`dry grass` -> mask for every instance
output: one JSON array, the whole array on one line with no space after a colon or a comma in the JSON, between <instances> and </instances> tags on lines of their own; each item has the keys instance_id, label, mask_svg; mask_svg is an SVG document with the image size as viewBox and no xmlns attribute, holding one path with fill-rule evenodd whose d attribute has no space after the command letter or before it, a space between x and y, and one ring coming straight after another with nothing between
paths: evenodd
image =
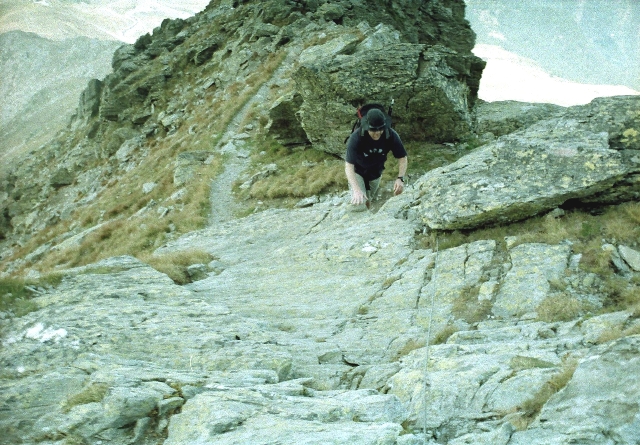
<instances>
[{"instance_id":1,"label":"dry grass","mask_svg":"<svg viewBox=\"0 0 640 445\"><path fill-rule=\"evenodd\" d=\"M512 237L516 240L512 247L524 243L538 243L557 244L564 241L571 241L573 254L581 254L580 268L584 271L597 274L604 284L603 294L607 295L604 311L628 309L638 304L638 292L635 285L630 286L628 280L617 275L611 263L611 253L602 248L604 243L624 244L637 249L640 244L640 203L629 202L600 209L598 214L579 209L567 210L565 216L554 218L547 215L535 217L507 225L487 227L471 231L460 230L435 232L417 237L418 247L436 249L436 242L441 250L480 240L494 239L498 244L499 249L506 252L505 237ZM539 309L542 319L555 320L571 319L590 308L581 307L577 301L565 300L566 307L559 307L563 304L552 299ZM553 315L554 305L559 309L557 315Z\"/></svg>"},{"instance_id":2,"label":"dry grass","mask_svg":"<svg viewBox=\"0 0 640 445\"><path fill-rule=\"evenodd\" d=\"M452 324L447 324L444 328L435 335L432 342L434 345L446 343L449 337L460 330Z\"/></svg>"},{"instance_id":3,"label":"dry grass","mask_svg":"<svg viewBox=\"0 0 640 445\"><path fill-rule=\"evenodd\" d=\"M400 273L395 275L392 275L386 278L382 285L382 288L386 290L387 289L394 283L400 279L401 277Z\"/></svg>"},{"instance_id":4,"label":"dry grass","mask_svg":"<svg viewBox=\"0 0 640 445\"><path fill-rule=\"evenodd\" d=\"M519 408L519 418L511 421L518 430L524 430L529 426L538 415L548 400L567 385L571 379L578 365L577 359L568 358L563 361L562 369L558 373L553 375L548 381L544 383L538 392L530 399L524 402Z\"/></svg>"},{"instance_id":5,"label":"dry grass","mask_svg":"<svg viewBox=\"0 0 640 445\"><path fill-rule=\"evenodd\" d=\"M174 158L180 148L174 144L156 144L154 154L143 161L140 167L126 174L111 187L105 189L95 202L76 211L72 218L90 227L100 223L104 224L85 237L80 244L63 250L52 251L36 266L42 273L61 267L74 267L91 263L110 257L126 254L138 256L151 252L165 243L170 236L195 230L204 226L209 215L209 183L222 170L223 158L216 159L209 165L203 165L195 170L196 178L185 186L183 198L176 200L168 199L177 190L173 184L173 170L166 160ZM69 228L68 221L42 234L14 255L16 259ZM158 185L148 194L142 193L142 183L154 182ZM165 217L159 214L163 207L169 209Z\"/></svg>"},{"instance_id":6,"label":"dry grass","mask_svg":"<svg viewBox=\"0 0 640 445\"><path fill-rule=\"evenodd\" d=\"M63 404L62 409L63 412L67 413L75 406L91 403L101 402L108 392L109 388L107 384L103 383L92 383L85 387L78 393L68 397Z\"/></svg>"},{"instance_id":7,"label":"dry grass","mask_svg":"<svg viewBox=\"0 0 640 445\"><path fill-rule=\"evenodd\" d=\"M30 312L37 310L37 306L32 300L34 293L28 288L33 287L41 287L48 288L57 286L62 279L62 276L57 274L52 274L42 277L38 280L32 280L28 281L20 278L0 278L0 312L5 312L10 311L15 317L20 317Z\"/></svg>"},{"instance_id":8,"label":"dry grass","mask_svg":"<svg viewBox=\"0 0 640 445\"><path fill-rule=\"evenodd\" d=\"M556 367L551 363L534 357L524 356L514 356L510 361L509 366L515 371L520 371L528 369L539 368L551 368Z\"/></svg>"},{"instance_id":9,"label":"dry grass","mask_svg":"<svg viewBox=\"0 0 640 445\"><path fill-rule=\"evenodd\" d=\"M275 70L279 67L286 56L286 52L280 51L281 52L271 53L262 65L248 76L245 80L231 84L225 90L225 95L220 102L211 101L206 106L196 109L196 123L200 122L206 125L207 131L220 134L225 130L232 120L256 94L262 85L271 78ZM249 121L250 116L244 116L240 126L246 125ZM215 119L212 119L212 115L211 110L216 110ZM249 110L249 114L256 112Z\"/></svg>"},{"instance_id":10,"label":"dry grass","mask_svg":"<svg viewBox=\"0 0 640 445\"><path fill-rule=\"evenodd\" d=\"M62 441L61 445L85 445L88 443L81 436L74 434L70 434L72 435L67 435Z\"/></svg>"},{"instance_id":11,"label":"dry grass","mask_svg":"<svg viewBox=\"0 0 640 445\"><path fill-rule=\"evenodd\" d=\"M202 250L195 250L180 251L168 253L160 255L143 255L140 259L150 265L157 270L166 274L178 284L185 284L191 281L187 271L187 267L194 264L207 264L215 258L210 254Z\"/></svg>"},{"instance_id":12,"label":"dry grass","mask_svg":"<svg viewBox=\"0 0 640 445\"><path fill-rule=\"evenodd\" d=\"M203 227L209 215L209 183L223 169L223 159L217 157L212 164L197 168L196 179L186 185L183 199L174 202L168 198L177 190L173 183L173 161L181 152L196 150L211 150L231 121L281 63L286 53L282 51L269 55L261 66L253 71L246 81L228 86L228 100L215 102L209 97L205 97L205 105L193 106L193 112L182 126L197 129L193 132L179 131L174 137L152 140L148 146L148 156L142 159L137 167L119 177L104 178L101 183L105 187L96 200L87 206L77 209L69 220L60 222L35 235L26 245L16 251L7 261L14 261L25 256L47 242L57 243L56 239L74 228L76 233L104 222L100 228L86 237L80 245L63 251L52 251L36 264L27 264L15 274L21 275L27 267L45 272L61 267L70 267L88 264L111 256L126 254L137 256L151 252L164 243L168 238ZM142 184L152 182L157 184L151 193L143 194ZM156 211L161 207L171 207L164 218ZM103 138L108 143L111 139L107 133ZM143 209L144 213L133 216Z\"/></svg>"},{"instance_id":13,"label":"dry grass","mask_svg":"<svg viewBox=\"0 0 640 445\"><path fill-rule=\"evenodd\" d=\"M640 335L640 324L635 324L630 327L625 328L618 326L610 329L602 333L597 340L596 343L603 344L611 342L619 339L625 337L637 335Z\"/></svg>"},{"instance_id":14,"label":"dry grass","mask_svg":"<svg viewBox=\"0 0 640 445\"><path fill-rule=\"evenodd\" d=\"M0 312L12 311L15 316L19 317L37 309L37 307L31 299L32 296L26 287L25 281L21 279L15 279L10 278L6 279L0 279Z\"/></svg>"},{"instance_id":15,"label":"dry grass","mask_svg":"<svg viewBox=\"0 0 640 445\"><path fill-rule=\"evenodd\" d=\"M488 300L479 301L478 298L480 286L475 286L462 289L458 297L454 299L452 309L452 314L457 318L471 324L486 320L492 309L492 302Z\"/></svg>"},{"instance_id":16,"label":"dry grass","mask_svg":"<svg viewBox=\"0 0 640 445\"><path fill-rule=\"evenodd\" d=\"M300 198L307 197L330 191L343 190L347 187L344 171L344 162L330 155L314 149L299 149L293 150L283 146L272 140L268 140L258 146L251 160L252 164L251 171L258 172L267 164L277 164L277 170L273 175L258 180L246 191L238 191L240 197L246 199L273 200L281 198Z\"/></svg>"},{"instance_id":17,"label":"dry grass","mask_svg":"<svg viewBox=\"0 0 640 445\"><path fill-rule=\"evenodd\" d=\"M602 240L606 238L608 242L635 245L640 244L640 223L637 218L640 213L640 203L630 202L614 206L607 207L603 213L595 215L579 209L567 210L565 216L556 218L545 215L536 217L506 225L492 226L469 231L463 230L438 232L438 238L440 243L448 248L475 241L487 239L493 239L500 243L508 236L517 238L515 245L534 242L556 244L564 240L574 241L574 250L593 257L589 262L596 267L600 266ZM433 248L434 235L419 238L424 247Z\"/></svg>"},{"instance_id":18,"label":"dry grass","mask_svg":"<svg viewBox=\"0 0 640 445\"><path fill-rule=\"evenodd\" d=\"M538 320L550 323L555 322L564 322L573 320L583 315L585 311L590 308L586 305L568 294L564 292L545 299L537 308Z\"/></svg>"},{"instance_id":19,"label":"dry grass","mask_svg":"<svg viewBox=\"0 0 640 445\"><path fill-rule=\"evenodd\" d=\"M257 181L250 189L250 197L257 199L298 198L309 197L337 187L346 181L344 174L344 164L339 161L331 161L314 167L306 167L302 166L294 171L287 169L269 178Z\"/></svg>"}]
</instances>

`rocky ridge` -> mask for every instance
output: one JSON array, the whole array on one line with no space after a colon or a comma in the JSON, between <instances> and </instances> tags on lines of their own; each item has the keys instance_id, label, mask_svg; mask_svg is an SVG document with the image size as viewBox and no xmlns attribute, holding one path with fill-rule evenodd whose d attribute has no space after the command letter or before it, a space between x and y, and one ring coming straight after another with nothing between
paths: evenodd
<instances>
[{"instance_id":1,"label":"rocky ridge","mask_svg":"<svg viewBox=\"0 0 640 445\"><path fill-rule=\"evenodd\" d=\"M448 111L432 121L435 128L463 128L461 137L470 132L471 111L483 65L482 61L471 54L474 35L464 17L464 2L451 0L427 3L401 2L390 8L372 9L355 0L336 3L316 2L291 3L269 2L235 4L213 1L204 11L189 19L166 20L158 28L116 51L112 62L113 72L104 79L92 81L81 96L74 122L53 141L19 162L0 180L0 233L4 250L24 246L33 234L67 221L75 211L88 205L101 206L96 199L153 154L161 146L171 146L172 157L183 151L224 154L226 117L220 117L219 112L234 114L267 82L272 85L265 100L256 102L258 116L275 109L264 126L255 124L248 133L255 138L281 134L279 122L294 130L299 124L285 116L303 116L297 142L314 142L317 147L335 153L345 137L340 128L350 128L357 105L367 94L370 100L388 100L373 90L363 90L355 97L355 85L329 99L322 99L322 91L299 87L312 71L317 55L329 48L343 63L342 68L365 60L371 44L382 68L405 74L406 85L395 85L393 93L400 93L396 105L412 123L419 114L422 102L430 97L435 108ZM336 111L336 128L326 139L319 140L319 127L328 128L317 115L309 116L312 108ZM417 56L406 60L380 58L382 44L393 41ZM160 197L168 208L180 186L189 185L178 180L170 194ZM442 132L431 136L449 140L458 136ZM63 236L73 236L90 227L76 227ZM427 96L414 95L415 88L426 88ZM291 80L300 72L301 83ZM277 70L285 60L284 70ZM161 177L158 170L151 175Z\"/></svg>"},{"instance_id":2,"label":"rocky ridge","mask_svg":"<svg viewBox=\"0 0 640 445\"><path fill-rule=\"evenodd\" d=\"M443 249L423 248L416 238L444 222L475 218L476 225L527 217L573 200L614 202L634 199L638 124L636 99L614 98L582 108L540 111L535 119L509 105L501 118L484 119L483 144L451 166L431 171L375 213L352 213L342 196L319 196L308 208L266 210L241 219L213 218L211 226L166 242L156 254L199 248L208 251L216 260L190 267L194 282L183 286L129 255L59 272L65 277L57 287L35 288L38 310L18 318L3 314L0 388L1 444L257 444L261 443L394 444L635 444L640 434L638 359L640 321L635 309L597 315L609 298L603 277L588 271L568 240L552 244L487 239ZM158 51L173 71L161 88L149 71L140 72L124 86L112 78L86 91L74 129L87 137L77 146L59 141L54 155L68 162L51 189L21 188L11 198L8 238L27 235L49 210L70 215L76 203L72 191L91 182L72 184L83 167L82 149L94 148L91 160L106 159L109 173L135 168L146 147L136 129L153 138L167 138L177 144L206 125L192 121L195 112L162 97L163 87L188 95L173 83L178 74L167 55L181 46L186 25L237 18L226 4L214 4L193 22L166 22L157 33L117 52L115 70L141 68ZM239 32L249 45L225 47L218 39L190 41L189 63L228 62L213 83L201 82L222 95L229 72L239 76L255 67L247 51L255 34L267 33L269 43L287 41L270 26L256 27ZM258 136L234 120L212 150L186 151L177 156L173 181L189 183L195 166L220 149L241 160L248 141ZM429 196L458 182L492 188L502 210L492 213L481 205L482 192L452 200L450 213L431 210L438 201ZM640 258L637 245L605 244L616 277L630 284L638 281ZM565 321L542 321L541 306L557 298L579 302L582 309ZM511 173L502 167L503 147L513 148L520 177L504 180L512 192L501 195L494 177ZM350 15L336 17L332 4L323 4L320 16L331 21L320 31L337 41ZM315 96L293 93L278 110L282 122ZM616 173L591 182L584 181L587 162L602 161ZM149 115L144 115L136 97L123 97L143 85L149 85ZM264 85L293 85L285 80L291 71L276 68ZM454 177L456 171L478 166L484 160L472 182ZM552 192L528 199L505 199L515 195L528 196L533 186ZM565 157L594 156L577 165L568 171ZM570 172L572 193L557 184ZM263 14L278 23L284 18L268 7ZM34 199L48 194L57 198L44 205ZM290 58L307 50L292 44ZM524 168L544 157L543 167ZM38 163L19 167L33 173ZM69 243L84 232L70 233Z\"/></svg>"},{"instance_id":3,"label":"rocky ridge","mask_svg":"<svg viewBox=\"0 0 640 445\"><path fill-rule=\"evenodd\" d=\"M540 120L520 130L501 137L453 163L430 172L418 180L414 192L406 194L403 199L408 202L403 209L404 213L418 214L426 226L435 229L453 230L474 228L498 222L505 223L524 219L569 203L615 203L639 199L638 179L640 170L640 113L640 96L627 96L615 98L599 98L584 106L573 107L559 116ZM495 131L502 131L503 124Z\"/></svg>"}]
</instances>

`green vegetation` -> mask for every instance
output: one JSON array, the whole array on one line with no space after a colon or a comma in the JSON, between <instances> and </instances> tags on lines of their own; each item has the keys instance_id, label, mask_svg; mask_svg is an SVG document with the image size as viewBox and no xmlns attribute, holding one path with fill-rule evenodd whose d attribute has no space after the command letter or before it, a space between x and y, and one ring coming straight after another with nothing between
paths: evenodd
<instances>
[{"instance_id":1,"label":"green vegetation","mask_svg":"<svg viewBox=\"0 0 640 445\"><path fill-rule=\"evenodd\" d=\"M446 343L449 337L459 330L455 325L451 324L447 324L443 329L436 334L432 342L434 345Z\"/></svg>"},{"instance_id":2,"label":"green vegetation","mask_svg":"<svg viewBox=\"0 0 640 445\"><path fill-rule=\"evenodd\" d=\"M554 364L534 357L522 356L516 356L511 359L509 364L511 368L515 371L520 371L528 369L539 368L553 368Z\"/></svg>"},{"instance_id":3,"label":"green vegetation","mask_svg":"<svg viewBox=\"0 0 640 445\"><path fill-rule=\"evenodd\" d=\"M19 275L28 267L44 273L55 269L81 266L113 256L128 254L141 258L149 255L169 239L203 227L210 216L210 183L224 169L224 157L213 153L207 163L194 167L194 178L180 189L173 184L174 161L180 153L188 151L209 151L216 145L224 131L262 85L282 63L286 53L282 51L267 55L263 63L244 80L228 86L223 97L206 95L204 104L192 105L199 101L190 96L191 117L188 125L197 131L183 131L170 138L154 138L149 140L148 153L135 168L118 177L106 176L102 178L103 191L93 202L76 210L70 219L61 221L34 235L26 244L15 251L6 261L22 258L40 246L53 241L72 230L77 233L87 229L87 234L79 243L68 248L49 252L38 263L27 263L15 275ZM112 153L114 141L120 140L116 129L107 128L102 136L103 146L100 150ZM142 186L147 183L156 183L152 191L145 193ZM96 166L103 162L96 158L92 161ZM194 75L185 71L184 77L188 79ZM49 160L52 166L57 162L53 158ZM85 198L77 195L76 200Z\"/></svg>"},{"instance_id":4,"label":"green vegetation","mask_svg":"<svg viewBox=\"0 0 640 445\"><path fill-rule=\"evenodd\" d=\"M566 293L562 293L545 299L537 308L538 319L545 322L559 322L574 320L591 308L584 303Z\"/></svg>"},{"instance_id":5,"label":"green vegetation","mask_svg":"<svg viewBox=\"0 0 640 445\"><path fill-rule=\"evenodd\" d=\"M62 440L62 445L86 445L87 442L80 436L75 434L71 434L64 437L63 442Z\"/></svg>"},{"instance_id":6,"label":"green vegetation","mask_svg":"<svg viewBox=\"0 0 640 445\"><path fill-rule=\"evenodd\" d=\"M619 243L633 246L640 243L640 203L629 202L604 208L602 212L593 214L586 210L579 209L567 210L565 216L554 218L546 215L534 217L507 225L487 227L471 231L460 230L438 233L439 248L443 249L485 239L493 239L502 244L507 236L517 238L515 245L534 242L556 244L564 240L568 240L574 243L573 251L584 254L581 264L586 264L588 270L597 273L609 269L609 257L602 250L602 240L606 239L613 243ZM423 236L418 239L424 248L435 248L434 236Z\"/></svg>"},{"instance_id":7,"label":"green vegetation","mask_svg":"<svg viewBox=\"0 0 640 445\"><path fill-rule=\"evenodd\" d=\"M301 148L293 149L285 147L273 140L268 140L259 146L252 156L250 171L259 172L267 165L276 164L277 170L272 174L256 181L246 190L240 190L240 182L235 185L241 199L270 200L293 198L297 199L331 191L343 190L347 187L343 161L318 150Z\"/></svg>"},{"instance_id":8,"label":"green vegetation","mask_svg":"<svg viewBox=\"0 0 640 445\"><path fill-rule=\"evenodd\" d=\"M458 297L454 300L452 308L452 314L458 319L460 319L470 324L474 324L487 319L487 317L491 312L492 302L489 300L478 301L480 286L476 286L472 287L466 287L462 289Z\"/></svg>"},{"instance_id":9,"label":"green vegetation","mask_svg":"<svg viewBox=\"0 0 640 445\"><path fill-rule=\"evenodd\" d=\"M32 294L26 287L25 281L21 279L0 279L0 312L11 311L19 317L37 309L36 304L31 300Z\"/></svg>"},{"instance_id":10,"label":"green vegetation","mask_svg":"<svg viewBox=\"0 0 640 445\"><path fill-rule=\"evenodd\" d=\"M62 276L58 274L51 274L38 280L27 280L19 278L0 278L0 312L4 312L11 311L16 317L20 317L37 309L37 305L32 300L34 293L28 288L39 287L49 287L56 286L62 280Z\"/></svg>"}]
</instances>

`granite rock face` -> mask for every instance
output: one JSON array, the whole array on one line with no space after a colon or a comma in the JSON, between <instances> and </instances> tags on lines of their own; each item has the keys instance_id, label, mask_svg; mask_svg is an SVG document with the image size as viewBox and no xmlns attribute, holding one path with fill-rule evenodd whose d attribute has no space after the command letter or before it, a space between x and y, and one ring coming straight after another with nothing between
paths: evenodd
<instances>
[{"instance_id":1,"label":"granite rock face","mask_svg":"<svg viewBox=\"0 0 640 445\"><path fill-rule=\"evenodd\" d=\"M474 109L476 116L476 125L475 129L478 134L484 136L488 134L494 137L499 137L527 127L541 120L547 119L553 116L562 114L564 108L558 105L539 103L525 103L514 101L508 101L490 102L478 101Z\"/></svg>"},{"instance_id":2,"label":"granite rock face","mask_svg":"<svg viewBox=\"0 0 640 445\"><path fill-rule=\"evenodd\" d=\"M349 37L342 35L324 44L305 50L301 57L301 66L294 74L298 90L303 99L299 114L300 123L314 147L338 155L343 155L345 134L343 128L350 128L357 107L369 102L378 102L386 105L395 104L394 127L406 140L450 141L461 139L472 132L471 108L477 96L477 89L472 88L484 65L475 56L456 52L443 45L428 46L420 43L404 43L396 30L380 26L372 30L361 26L357 33Z\"/></svg>"},{"instance_id":3,"label":"granite rock face","mask_svg":"<svg viewBox=\"0 0 640 445\"><path fill-rule=\"evenodd\" d=\"M404 208L417 213L428 227L447 230L478 227L489 224L506 223L524 219L572 202L593 203L619 202L629 199L636 199L640 194L637 177L640 165L637 130L640 126L637 110L640 106L640 98L633 96L617 98L597 99L587 106L574 107L562 116L540 121L522 130L503 136L495 141L480 147L452 164L431 171L417 181L414 193L404 197L407 203Z\"/></svg>"},{"instance_id":4,"label":"granite rock face","mask_svg":"<svg viewBox=\"0 0 640 445\"><path fill-rule=\"evenodd\" d=\"M304 209L266 211L183 236L157 253L200 247L217 257L217 270L190 285L178 286L165 275L131 257L119 257L64 272L63 283L35 298L39 309L20 318L5 318L2 322L0 422L2 444L102 443L107 444L226 444L293 443L360 444L535 444L579 442L587 437L616 437L615 443L632 445L637 437L637 334L602 343L599 339L610 330L638 329L638 316L626 311L583 320L546 323L535 319L536 306L560 292L547 281L566 281L563 292L603 299L598 284L570 260L564 245L523 244L505 249L493 241L480 241L437 252L414 247L415 224L383 213L352 213L339 201L326 200ZM520 407L567 368L576 372L543 406L539 418L526 429L517 432ZM534 293L517 282L538 286Z\"/></svg>"}]
</instances>

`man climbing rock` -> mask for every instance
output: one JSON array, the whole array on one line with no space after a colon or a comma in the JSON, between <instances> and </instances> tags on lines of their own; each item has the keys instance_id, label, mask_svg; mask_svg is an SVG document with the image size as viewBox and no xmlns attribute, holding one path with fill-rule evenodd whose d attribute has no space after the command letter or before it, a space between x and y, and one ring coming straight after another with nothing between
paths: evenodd
<instances>
[{"instance_id":1,"label":"man climbing rock","mask_svg":"<svg viewBox=\"0 0 640 445\"><path fill-rule=\"evenodd\" d=\"M357 210L363 210L370 207L371 201L375 199L379 188L381 176L387 159L387 155L390 151L398 161L398 175L394 183L393 190L396 196L404 191L404 177L407 167L407 153L397 132L390 127L390 119L380 109L370 108L361 120L360 128L354 131L348 139L345 160L345 171L351 194L351 204L358 206Z\"/></svg>"}]
</instances>

